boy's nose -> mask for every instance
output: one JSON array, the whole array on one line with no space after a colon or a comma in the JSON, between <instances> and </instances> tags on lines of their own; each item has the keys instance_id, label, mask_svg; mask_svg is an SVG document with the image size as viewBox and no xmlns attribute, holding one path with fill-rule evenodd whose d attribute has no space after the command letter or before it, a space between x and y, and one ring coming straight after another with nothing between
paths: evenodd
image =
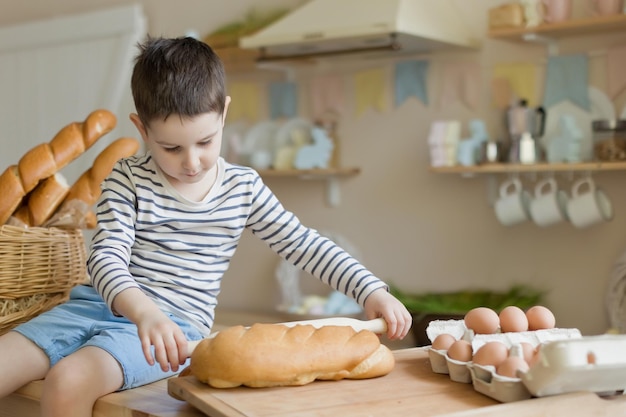
<instances>
[{"instance_id":1,"label":"boy's nose","mask_svg":"<svg viewBox=\"0 0 626 417\"><path fill-rule=\"evenodd\" d=\"M199 162L199 159L195 152L190 151L190 152L185 153L182 164L184 169L191 171L195 170L198 166Z\"/></svg>"}]
</instances>

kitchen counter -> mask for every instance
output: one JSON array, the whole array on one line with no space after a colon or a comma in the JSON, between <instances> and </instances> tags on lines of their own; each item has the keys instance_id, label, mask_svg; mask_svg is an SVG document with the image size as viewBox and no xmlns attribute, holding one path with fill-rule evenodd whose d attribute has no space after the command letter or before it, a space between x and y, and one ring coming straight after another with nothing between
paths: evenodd
<instances>
[{"instance_id":1,"label":"kitchen counter","mask_svg":"<svg viewBox=\"0 0 626 417\"><path fill-rule=\"evenodd\" d=\"M332 416L343 415L352 417L365 416L394 416L499 417L503 415L510 417L540 417L568 415L590 415L611 417L625 414L626 398L601 399L592 393L583 392L501 404L473 390L472 385L452 382L447 375L436 374L431 371L426 348L411 348L393 351L397 362L394 370L387 376L367 380L317 381L304 386L260 389L242 388L218 390L197 383L190 377L175 377L131 390L104 396L97 402L93 413L94 417L128 416L139 417L210 417L270 416ZM35 417L40 415L38 400L41 393L41 381L36 381L22 388L15 394L0 400L0 417ZM168 385L171 392L178 396L186 396L200 408L195 408L189 403L175 399L168 394ZM211 412L202 413L200 409Z\"/></svg>"}]
</instances>

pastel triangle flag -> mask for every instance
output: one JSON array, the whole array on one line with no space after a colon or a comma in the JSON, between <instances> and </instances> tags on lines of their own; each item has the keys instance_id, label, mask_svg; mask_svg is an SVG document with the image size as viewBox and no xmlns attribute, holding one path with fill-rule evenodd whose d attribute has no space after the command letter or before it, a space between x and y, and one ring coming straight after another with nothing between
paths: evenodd
<instances>
[{"instance_id":1,"label":"pastel triangle flag","mask_svg":"<svg viewBox=\"0 0 626 417\"><path fill-rule=\"evenodd\" d=\"M395 65L395 105L398 106L405 102L409 97L413 96L428 106L428 96L427 91L426 78L430 62L422 60L413 61L400 62Z\"/></svg>"},{"instance_id":2,"label":"pastel triangle flag","mask_svg":"<svg viewBox=\"0 0 626 417\"><path fill-rule=\"evenodd\" d=\"M626 46L611 47L607 51L607 72L608 90L609 96L613 99L617 98L622 93L626 90Z\"/></svg>"},{"instance_id":3,"label":"pastel triangle flag","mask_svg":"<svg viewBox=\"0 0 626 417\"><path fill-rule=\"evenodd\" d=\"M546 107L550 107L562 101L570 100L569 101L587 111L590 111L590 101L588 91L588 58L587 54L577 54L573 55L553 56L548 57L547 70L545 85L543 105Z\"/></svg>"},{"instance_id":4,"label":"pastel triangle flag","mask_svg":"<svg viewBox=\"0 0 626 417\"><path fill-rule=\"evenodd\" d=\"M356 110L357 117L361 115L367 110L371 108L375 109L381 112L385 110L385 96L384 73L383 69L373 69L357 72L354 77Z\"/></svg>"},{"instance_id":5,"label":"pastel triangle flag","mask_svg":"<svg viewBox=\"0 0 626 417\"><path fill-rule=\"evenodd\" d=\"M456 102L461 102L468 108L474 110L479 105L480 97L481 82L480 65L474 62L450 62L445 64L442 69L442 82L443 86L441 96L441 104L444 108L449 106Z\"/></svg>"},{"instance_id":6,"label":"pastel triangle flag","mask_svg":"<svg viewBox=\"0 0 626 417\"><path fill-rule=\"evenodd\" d=\"M233 122L240 120L244 120L250 122L254 122L259 120L260 97L260 89L258 84L250 82L234 82L229 85L228 90L228 94L231 98L231 103L228 110L227 116L227 120Z\"/></svg>"},{"instance_id":7,"label":"pastel triangle flag","mask_svg":"<svg viewBox=\"0 0 626 417\"><path fill-rule=\"evenodd\" d=\"M494 90L494 101L497 107L501 107L506 99L505 95L509 95L505 108L521 99L525 99L530 107L535 107L539 105L539 101L537 83L537 65L528 63L501 63L495 65L493 69L492 80L492 87L498 88L498 91Z\"/></svg>"},{"instance_id":8,"label":"pastel triangle flag","mask_svg":"<svg viewBox=\"0 0 626 417\"><path fill-rule=\"evenodd\" d=\"M284 117L287 118L294 118L297 114L297 87L295 83L291 82L272 82L269 86L270 112L270 118L275 119Z\"/></svg>"},{"instance_id":9,"label":"pastel triangle flag","mask_svg":"<svg viewBox=\"0 0 626 417\"><path fill-rule=\"evenodd\" d=\"M310 103L314 117L319 117L328 112L343 113L345 106L345 91L343 78L337 75L331 74L315 76L310 82L309 91Z\"/></svg>"},{"instance_id":10,"label":"pastel triangle flag","mask_svg":"<svg viewBox=\"0 0 626 417\"><path fill-rule=\"evenodd\" d=\"M495 107L499 109L505 109L511 105L514 101L515 95L513 92L511 84L509 80L505 78L492 78L492 101Z\"/></svg>"}]
</instances>

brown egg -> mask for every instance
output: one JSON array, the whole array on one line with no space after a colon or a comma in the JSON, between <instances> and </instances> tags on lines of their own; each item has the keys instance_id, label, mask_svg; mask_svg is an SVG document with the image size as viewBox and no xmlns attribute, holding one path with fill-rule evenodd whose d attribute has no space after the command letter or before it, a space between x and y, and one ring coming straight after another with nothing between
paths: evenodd
<instances>
[{"instance_id":1,"label":"brown egg","mask_svg":"<svg viewBox=\"0 0 626 417\"><path fill-rule=\"evenodd\" d=\"M473 330L475 334L491 334L496 333L500 324L498 314L493 310L486 307L477 307L467 312L464 317L464 321L467 328Z\"/></svg>"},{"instance_id":2,"label":"brown egg","mask_svg":"<svg viewBox=\"0 0 626 417\"><path fill-rule=\"evenodd\" d=\"M555 327L556 322L554 314L546 307L537 305L532 307L526 312L526 316L528 320L528 325L530 331L545 329L551 329Z\"/></svg>"},{"instance_id":3,"label":"brown egg","mask_svg":"<svg viewBox=\"0 0 626 417\"><path fill-rule=\"evenodd\" d=\"M461 339L456 341L448 348L447 353L448 357L455 360L464 362L468 362L472 360L472 347L471 343L465 340Z\"/></svg>"},{"instance_id":4,"label":"brown egg","mask_svg":"<svg viewBox=\"0 0 626 417\"><path fill-rule=\"evenodd\" d=\"M528 363L521 357L515 356L511 356L506 358L503 362L496 367L496 373L500 375L514 378L518 377L517 372L524 372L528 371L529 367Z\"/></svg>"},{"instance_id":5,"label":"brown egg","mask_svg":"<svg viewBox=\"0 0 626 417\"><path fill-rule=\"evenodd\" d=\"M486 343L478 349L475 353L473 357L473 363L484 366L491 365L496 367L502 363L508 356L508 349L506 345L498 341L491 341Z\"/></svg>"},{"instance_id":6,"label":"brown egg","mask_svg":"<svg viewBox=\"0 0 626 417\"><path fill-rule=\"evenodd\" d=\"M443 333L441 334L440 334L433 340L432 344L432 348L438 350L448 350L451 345L456 341L455 337L449 334Z\"/></svg>"},{"instance_id":7,"label":"brown egg","mask_svg":"<svg viewBox=\"0 0 626 417\"><path fill-rule=\"evenodd\" d=\"M520 308L516 306L506 306L499 314L500 328L502 332L522 332L528 330L528 320L524 311Z\"/></svg>"}]
</instances>

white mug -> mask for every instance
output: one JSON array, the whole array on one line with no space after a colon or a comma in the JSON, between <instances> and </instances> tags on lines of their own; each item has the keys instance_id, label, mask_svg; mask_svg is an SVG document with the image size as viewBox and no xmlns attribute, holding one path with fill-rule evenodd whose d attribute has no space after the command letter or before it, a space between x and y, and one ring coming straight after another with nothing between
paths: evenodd
<instances>
[{"instance_id":1,"label":"white mug","mask_svg":"<svg viewBox=\"0 0 626 417\"><path fill-rule=\"evenodd\" d=\"M572 195L567 205L567 211L570 222L577 228L584 228L603 221L610 221L613 217L613 210L611 201L605 193L597 187L591 178L585 178L575 182L572 187ZM588 187L586 191L580 191L584 186Z\"/></svg>"},{"instance_id":2,"label":"white mug","mask_svg":"<svg viewBox=\"0 0 626 417\"><path fill-rule=\"evenodd\" d=\"M558 189L557 181L552 178L547 178L537 183L534 190L534 198L530 204L530 212L532 220L539 226L544 227L560 222L567 219L567 215L566 211L568 198L566 192Z\"/></svg>"},{"instance_id":3,"label":"white mug","mask_svg":"<svg viewBox=\"0 0 626 417\"><path fill-rule=\"evenodd\" d=\"M527 191L523 190L520 179L510 179L501 184L499 191L499 197L494 204L496 217L502 225L511 226L523 222L529 219L529 209L530 195Z\"/></svg>"}]
</instances>

